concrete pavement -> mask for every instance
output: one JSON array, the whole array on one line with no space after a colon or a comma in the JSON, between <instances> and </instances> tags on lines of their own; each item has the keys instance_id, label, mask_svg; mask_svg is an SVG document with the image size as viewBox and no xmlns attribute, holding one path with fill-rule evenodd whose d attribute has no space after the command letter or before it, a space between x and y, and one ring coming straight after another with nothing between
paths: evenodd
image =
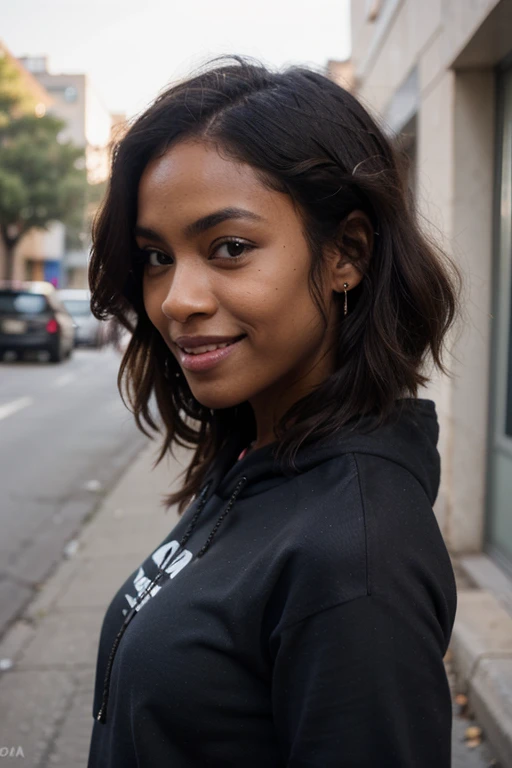
<instances>
[{"instance_id":1,"label":"concrete pavement","mask_svg":"<svg viewBox=\"0 0 512 768\"><path fill-rule=\"evenodd\" d=\"M0 680L0 766L9 759L2 750L22 747L26 765L36 768L59 765L69 768L82 768L86 765L92 723L92 697L99 632L105 611L113 595L128 575L167 534L175 524L176 514L167 512L160 504L161 495L168 492L181 467L177 462L164 462L151 472L156 447L144 449L83 530L70 551L77 550L61 563L45 583L37 596L0 642L0 667L4 668Z\"/></svg>"},{"instance_id":2,"label":"concrete pavement","mask_svg":"<svg viewBox=\"0 0 512 768\"><path fill-rule=\"evenodd\" d=\"M482 727L492 745L494 754L502 768L510 768L512 764L512 613L511 586L503 574L482 555L462 557L459 564L462 581L458 591L458 608L451 644L453 656L453 667L458 683L458 690L467 695L470 709ZM489 572L499 574L489 579Z\"/></svg>"},{"instance_id":3,"label":"concrete pavement","mask_svg":"<svg viewBox=\"0 0 512 768\"><path fill-rule=\"evenodd\" d=\"M6 749L15 756L22 749L25 765L37 768L59 765L65 768L82 768L86 765L92 723L92 700L98 639L104 613L113 595L131 571L138 566L173 527L177 518L174 512L166 512L160 503L161 495L168 492L186 461L184 453L175 461L167 460L152 471L152 464L156 454L156 446L146 446L84 527L79 537L68 545L69 555L46 581L33 601L0 642L0 762L15 759L7 756ZM481 653L481 646L473 639L472 651L460 645L471 610L467 609L466 594L471 594L475 604L476 624L481 610L477 595L484 591L475 589L455 562L461 604L461 630L456 626L453 645L446 659L448 675L454 693L465 689L464 675L473 663L471 653ZM493 758L494 750L485 742L473 749L467 747L465 729L475 721L459 716L454 703L453 768L486 768L499 765ZM489 731L504 733L495 697L490 708L496 717L485 720ZM492 678L492 670L482 667L481 676ZM508 768L512 763L502 762L500 768Z\"/></svg>"},{"instance_id":4,"label":"concrete pavement","mask_svg":"<svg viewBox=\"0 0 512 768\"><path fill-rule=\"evenodd\" d=\"M112 348L75 350L72 359L58 366L35 361L0 363L0 638L6 628L27 606L60 560L66 543L81 532L84 523L147 442L136 427L133 418L120 399L116 383L120 357Z\"/></svg>"}]
</instances>

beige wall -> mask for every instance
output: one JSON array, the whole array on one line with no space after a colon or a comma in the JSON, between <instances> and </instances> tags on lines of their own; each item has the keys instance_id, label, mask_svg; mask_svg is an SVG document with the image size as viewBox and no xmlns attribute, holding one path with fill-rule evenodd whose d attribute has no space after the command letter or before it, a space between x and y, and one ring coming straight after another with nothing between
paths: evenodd
<instances>
[{"instance_id":1,"label":"beige wall","mask_svg":"<svg viewBox=\"0 0 512 768\"><path fill-rule=\"evenodd\" d=\"M54 102L51 112L67 123L63 132L63 137L82 147L86 145L85 122L86 76L82 74L70 75L56 75L45 72L35 74L38 80L49 92L53 96ZM68 87L76 88L76 100L67 102L63 96L64 90Z\"/></svg>"},{"instance_id":2,"label":"beige wall","mask_svg":"<svg viewBox=\"0 0 512 768\"><path fill-rule=\"evenodd\" d=\"M454 553L482 550L486 485L487 424L489 400L491 309L495 91L493 67L505 53L507 44L512 50L512 33L497 46L497 33L512 10L511 0L385 0L375 22L365 21L365 3L352 0L353 56L357 93L372 110L385 115L391 100L415 66L418 72L417 156L418 172L418 200L426 231L454 258L464 276L463 317L450 339L451 356L446 358L453 377L437 376L423 394L436 400L441 426L442 483L435 511L448 544Z\"/></svg>"},{"instance_id":3,"label":"beige wall","mask_svg":"<svg viewBox=\"0 0 512 768\"><path fill-rule=\"evenodd\" d=\"M418 117L418 133L419 139L417 149L417 199L425 231L445 250L451 253L451 243L448 235L453 229L453 208L454 170L452 160L454 140L454 115L453 108L455 89L455 75L447 71L422 102ZM453 505L453 432L451 418L452 387L449 379L436 375L432 384L423 395L435 399L440 423L440 438L439 447L442 458L441 488L436 506L436 512L445 538L450 547L455 546L451 512ZM446 360L450 366L452 361Z\"/></svg>"},{"instance_id":4,"label":"beige wall","mask_svg":"<svg viewBox=\"0 0 512 768\"><path fill-rule=\"evenodd\" d=\"M51 111L66 123L66 127L63 131L63 138L70 140L78 146L85 148L86 164L89 181L95 183L106 180L108 173L109 151L112 123L112 117L99 98L89 78L84 74L53 74L46 72L38 72L36 76L39 82L52 94L54 101ZM64 96L66 88L75 88L76 98L68 102Z\"/></svg>"},{"instance_id":5,"label":"beige wall","mask_svg":"<svg viewBox=\"0 0 512 768\"><path fill-rule=\"evenodd\" d=\"M446 359L454 378L438 377L426 393L436 400L441 424L441 451L443 459L442 487L436 509L448 542L454 551L479 551L482 546L485 503L492 263L492 232L494 105L493 73L489 70L456 73L448 70L421 100L419 116L419 135L418 160L420 183L419 202L430 232L459 265L464 279L463 316L451 339L452 355Z\"/></svg>"},{"instance_id":6,"label":"beige wall","mask_svg":"<svg viewBox=\"0 0 512 768\"><path fill-rule=\"evenodd\" d=\"M56 221L50 223L47 230L33 228L22 237L15 250L13 279L20 280L26 279L27 261L36 262L35 269L37 270L37 264L41 263L41 268L44 272L44 261L61 259L64 252L64 246L65 226L60 222ZM0 279L5 273L5 255L2 244L0 242ZM34 277L31 279L43 279L43 277ZM37 274L44 274L38 270Z\"/></svg>"},{"instance_id":7,"label":"beige wall","mask_svg":"<svg viewBox=\"0 0 512 768\"><path fill-rule=\"evenodd\" d=\"M374 22L366 22L365 3L360 0L351 0L353 50L352 55L359 96L368 101L374 109L382 113L393 94L405 79L414 65L420 63L426 67L424 86L435 76L439 76L454 62L491 12L499 4L498 0L381 0L381 11Z\"/></svg>"},{"instance_id":8,"label":"beige wall","mask_svg":"<svg viewBox=\"0 0 512 768\"><path fill-rule=\"evenodd\" d=\"M350 60L329 60L327 64L327 75L339 85L352 93L354 86L354 74L352 61Z\"/></svg>"},{"instance_id":9,"label":"beige wall","mask_svg":"<svg viewBox=\"0 0 512 768\"><path fill-rule=\"evenodd\" d=\"M405 1L386 0L380 15L372 24L365 23L359 33L359 37L366 45L365 49L358 54L355 69L356 80L359 84L358 94L378 112L383 113L393 94L405 79L421 54L438 32L441 22L441 0L409 0ZM377 36L382 35L381 45L377 45L373 42L372 27ZM353 0L352 7L363 4Z\"/></svg>"}]
</instances>

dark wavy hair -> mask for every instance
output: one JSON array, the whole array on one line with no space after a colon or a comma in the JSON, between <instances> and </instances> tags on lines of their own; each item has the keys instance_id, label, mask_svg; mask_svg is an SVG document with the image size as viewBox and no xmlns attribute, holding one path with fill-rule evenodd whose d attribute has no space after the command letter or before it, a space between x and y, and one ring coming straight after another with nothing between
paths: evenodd
<instances>
[{"instance_id":1,"label":"dark wavy hair","mask_svg":"<svg viewBox=\"0 0 512 768\"><path fill-rule=\"evenodd\" d=\"M248 402L216 411L203 406L193 396L175 358L147 316L142 299L143 266L137 260L134 234L139 180L149 161L184 139L195 138L211 142L232 158L251 165L268 188L288 194L300 212L311 256L310 293L326 320L319 291L325 248L336 242L341 223L354 209L367 213L376 234L369 262L354 264L364 275L358 286L349 292L349 315L338 314L336 369L319 387L293 405L275 428L278 438L275 454L286 472L295 471L294 459L301 444L326 437L361 415L373 413L380 424L389 417L398 399L417 396L418 387L429 381L425 363L429 360L446 374L442 359L445 335L457 315L460 276L454 264L419 230L402 157L356 98L319 72L295 66L278 73L241 56L215 59L196 75L168 88L132 125L114 149L109 187L95 222L89 273L93 312L98 319L113 316L133 333L119 369L118 386L140 430L150 437L163 432L163 445L156 464L175 446L196 447L181 488L166 498L167 505L178 503L180 513L198 491L209 466L234 430L248 443L255 437L254 415ZM340 245L348 259L357 260L357 250L347 237Z\"/></svg>"}]
</instances>

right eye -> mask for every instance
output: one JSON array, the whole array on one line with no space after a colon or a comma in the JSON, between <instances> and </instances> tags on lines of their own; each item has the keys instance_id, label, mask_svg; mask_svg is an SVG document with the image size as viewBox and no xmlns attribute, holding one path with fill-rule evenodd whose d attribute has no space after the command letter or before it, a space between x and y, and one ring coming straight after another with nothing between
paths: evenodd
<instances>
[{"instance_id":1,"label":"right eye","mask_svg":"<svg viewBox=\"0 0 512 768\"><path fill-rule=\"evenodd\" d=\"M164 253L158 250L154 249L145 249L141 252L144 264L155 267L167 265L172 263L170 258Z\"/></svg>"}]
</instances>

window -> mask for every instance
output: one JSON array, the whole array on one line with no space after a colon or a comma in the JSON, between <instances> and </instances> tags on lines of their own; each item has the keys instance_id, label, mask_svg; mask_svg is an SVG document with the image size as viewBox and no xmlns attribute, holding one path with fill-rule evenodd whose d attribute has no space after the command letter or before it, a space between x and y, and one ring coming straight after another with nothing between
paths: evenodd
<instances>
[{"instance_id":1,"label":"window","mask_svg":"<svg viewBox=\"0 0 512 768\"><path fill-rule=\"evenodd\" d=\"M64 93L64 98L66 102L71 103L77 100L77 89L73 86L69 86L65 88Z\"/></svg>"},{"instance_id":2,"label":"window","mask_svg":"<svg viewBox=\"0 0 512 768\"><path fill-rule=\"evenodd\" d=\"M19 292L0 292L0 315L13 314L30 314L35 315L44 313L49 308L45 296L38 294Z\"/></svg>"},{"instance_id":3,"label":"window","mask_svg":"<svg viewBox=\"0 0 512 768\"><path fill-rule=\"evenodd\" d=\"M82 317L87 316L91 314L90 304L88 300L68 299L62 299L63 303L69 313L74 317Z\"/></svg>"}]
</instances>

